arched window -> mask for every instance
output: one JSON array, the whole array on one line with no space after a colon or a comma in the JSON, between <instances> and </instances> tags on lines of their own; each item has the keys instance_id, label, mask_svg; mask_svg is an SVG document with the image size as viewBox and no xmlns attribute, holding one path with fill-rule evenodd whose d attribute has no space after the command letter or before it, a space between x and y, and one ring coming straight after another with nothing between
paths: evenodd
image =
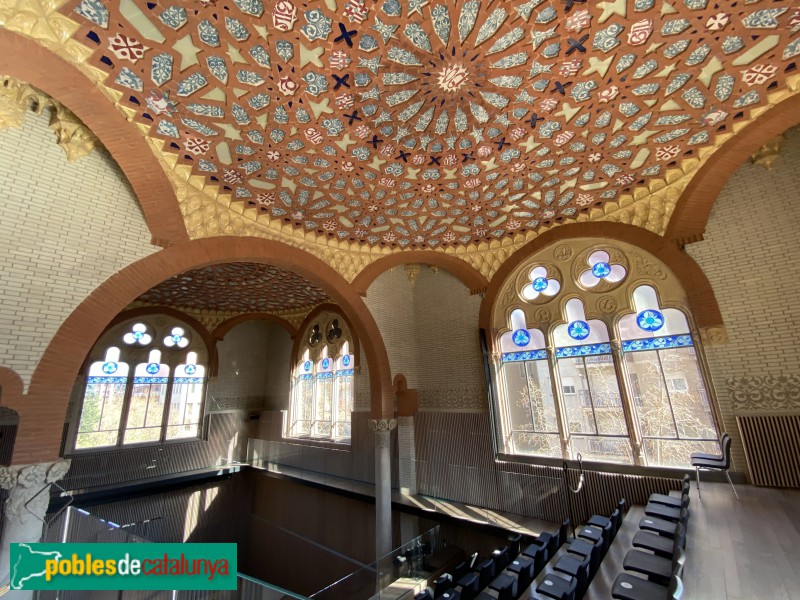
<instances>
[{"instance_id":1,"label":"arched window","mask_svg":"<svg viewBox=\"0 0 800 600\"><path fill-rule=\"evenodd\" d=\"M569 432L573 457L579 453L587 459L629 463L633 462L619 385L617 381L608 330L601 320L586 318L582 301L573 297L565 305L566 322L555 327L553 335L556 352L557 368L567 427Z\"/></svg>"},{"instance_id":2,"label":"arched window","mask_svg":"<svg viewBox=\"0 0 800 600\"><path fill-rule=\"evenodd\" d=\"M632 402L642 434L644 451L649 465L684 466L686 455L696 452L716 451L716 432L709 399L686 316L680 310L660 307L654 287L645 285L635 288L633 295L635 313L622 317L618 325Z\"/></svg>"},{"instance_id":3,"label":"arched window","mask_svg":"<svg viewBox=\"0 0 800 600\"><path fill-rule=\"evenodd\" d=\"M343 318L335 313L325 311L319 314L302 329L302 342L299 346L299 356L292 374L291 401L285 436L290 437L347 441L351 434L351 415L353 408L354 378L354 356L351 352L352 337Z\"/></svg>"},{"instance_id":4,"label":"arched window","mask_svg":"<svg viewBox=\"0 0 800 600\"><path fill-rule=\"evenodd\" d=\"M574 240L569 243L543 249L509 275L493 309L496 386L495 421L499 446L502 453L559 458L576 458L613 463L687 467L692 451L717 452L718 446L712 396L709 392L687 312L685 295L676 278L655 259L624 243L612 246L591 240ZM662 291L670 304L662 308Z\"/></svg>"},{"instance_id":5,"label":"arched window","mask_svg":"<svg viewBox=\"0 0 800 600\"><path fill-rule=\"evenodd\" d=\"M201 362L209 354L201 338L188 327L162 315L150 315L145 318L126 321L112 327L101 336L89 355L103 355L103 360L92 362L88 368L77 426L74 430L74 450L80 450L161 442L199 437L202 418L206 379L206 368ZM134 365L133 378L129 377L130 365Z\"/></svg>"}]
</instances>

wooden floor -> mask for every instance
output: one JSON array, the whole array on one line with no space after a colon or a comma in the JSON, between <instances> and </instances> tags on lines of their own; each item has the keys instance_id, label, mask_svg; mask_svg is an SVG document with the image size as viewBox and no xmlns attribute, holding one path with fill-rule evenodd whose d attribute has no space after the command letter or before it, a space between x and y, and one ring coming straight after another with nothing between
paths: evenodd
<instances>
[{"instance_id":1,"label":"wooden floor","mask_svg":"<svg viewBox=\"0 0 800 600\"><path fill-rule=\"evenodd\" d=\"M800 491L738 485L737 490L741 499L737 502L728 483L702 483L702 499L698 499L694 483L691 494L684 578L684 598L688 600L755 600L800 600ZM634 507L629 512L622 527L590 587L584 600L606 600L611 598L610 590L617 573L622 569L622 563L643 512L643 507Z\"/></svg>"}]
</instances>

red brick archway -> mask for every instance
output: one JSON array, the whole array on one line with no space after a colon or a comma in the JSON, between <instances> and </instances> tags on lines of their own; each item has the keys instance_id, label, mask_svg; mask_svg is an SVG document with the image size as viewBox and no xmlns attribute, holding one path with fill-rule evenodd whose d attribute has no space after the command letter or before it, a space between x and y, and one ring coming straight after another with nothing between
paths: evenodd
<instances>
[{"instance_id":1,"label":"red brick archway","mask_svg":"<svg viewBox=\"0 0 800 600\"><path fill-rule=\"evenodd\" d=\"M285 329L292 338L296 336L297 330L292 324L285 319L276 315L269 313L256 312L238 315L226 320L217 326L210 334L214 340L222 340L234 327L245 322L256 320L265 321L278 324Z\"/></svg>"},{"instance_id":2,"label":"red brick archway","mask_svg":"<svg viewBox=\"0 0 800 600\"><path fill-rule=\"evenodd\" d=\"M479 320L480 328L491 329L491 314L499 292L503 284L514 269L529 257L544 247L563 240L577 238L601 238L617 240L632 244L648 252L659 259L672 270L681 283L685 292L697 326L702 328L722 325L722 317L712 288L707 278L697 263L673 242L637 226L608 222L590 222L564 225L550 230L534 239L512 255L493 276L481 305Z\"/></svg>"},{"instance_id":3,"label":"red brick archway","mask_svg":"<svg viewBox=\"0 0 800 600\"><path fill-rule=\"evenodd\" d=\"M800 122L800 92L776 105L739 131L710 157L697 171L679 198L665 234L665 238L676 241L680 246L701 240L713 206L720 192L732 174L753 154L762 146L776 136Z\"/></svg>"},{"instance_id":4,"label":"red brick archway","mask_svg":"<svg viewBox=\"0 0 800 600\"><path fill-rule=\"evenodd\" d=\"M128 122L120 111L75 67L30 39L0 28L0 73L20 79L42 90L69 109L86 124L113 156L130 183L139 201L152 237L152 244L163 246L187 240L188 236L174 191L162 168L142 135L134 124Z\"/></svg>"},{"instance_id":5,"label":"red brick archway","mask_svg":"<svg viewBox=\"0 0 800 600\"><path fill-rule=\"evenodd\" d=\"M340 274L319 259L301 250L278 242L253 238L218 237L176 244L127 266L100 285L77 307L61 326L48 346L32 377L28 394L22 397L13 393L7 405L20 414L20 424L14 451L14 465L52 460L58 456L65 412L76 375L85 356L108 323L140 294L168 278L191 269L224 262L249 262L264 263L295 272L323 288L347 315L359 340L369 368L372 418L392 417L394 397L388 358L380 332L365 303Z\"/></svg>"},{"instance_id":6,"label":"red brick archway","mask_svg":"<svg viewBox=\"0 0 800 600\"><path fill-rule=\"evenodd\" d=\"M385 256L370 264L361 271L352 282L352 286L361 296L366 296L368 287L382 273L393 267L404 264L425 264L439 267L447 271L459 279L469 289L472 294L482 293L487 289L488 281L480 272L463 260L452 255L434 251L423 251L418 250L396 252Z\"/></svg>"}]
</instances>

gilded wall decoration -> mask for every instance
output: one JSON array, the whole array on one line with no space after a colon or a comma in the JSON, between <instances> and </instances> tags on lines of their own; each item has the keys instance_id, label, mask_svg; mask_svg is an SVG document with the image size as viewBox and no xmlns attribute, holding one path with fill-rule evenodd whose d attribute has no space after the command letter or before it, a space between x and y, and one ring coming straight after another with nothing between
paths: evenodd
<instances>
[{"instance_id":1,"label":"gilded wall decoration","mask_svg":"<svg viewBox=\"0 0 800 600\"><path fill-rule=\"evenodd\" d=\"M800 410L800 376L794 375L783 375L779 376L752 376L726 379L725 384L727 393L734 411L785 411L789 410L794 411Z\"/></svg>"},{"instance_id":2,"label":"gilded wall decoration","mask_svg":"<svg viewBox=\"0 0 800 600\"><path fill-rule=\"evenodd\" d=\"M488 398L485 385L477 384L466 386L452 386L422 389L419 390L420 410L468 410L473 411L477 410L484 411L488 409Z\"/></svg>"}]
</instances>

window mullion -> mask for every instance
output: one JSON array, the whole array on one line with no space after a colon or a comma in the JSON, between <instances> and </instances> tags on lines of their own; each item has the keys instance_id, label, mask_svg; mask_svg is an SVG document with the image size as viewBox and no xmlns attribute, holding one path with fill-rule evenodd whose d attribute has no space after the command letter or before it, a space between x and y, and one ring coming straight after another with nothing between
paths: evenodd
<instances>
[{"instance_id":1,"label":"window mullion","mask_svg":"<svg viewBox=\"0 0 800 600\"><path fill-rule=\"evenodd\" d=\"M672 404L671 397L667 383L662 360L661 357L661 351L656 350L656 356L658 360L659 368L666 395L671 417L675 431L675 439L681 439L680 432L678 428Z\"/></svg>"},{"instance_id":2,"label":"window mullion","mask_svg":"<svg viewBox=\"0 0 800 600\"><path fill-rule=\"evenodd\" d=\"M566 459L570 459L570 435L566 420L566 410L563 395L563 391L561 383L561 378L558 366L558 361L554 347L547 347L547 354L551 377L551 387L554 394L557 422L559 427L560 433L562 452L562 458Z\"/></svg>"},{"instance_id":3,"label":"window mullion","mask_svg":"<svg viewBox=\"0 0 800 600\"><path fill-rule=\"evenodd\" d=\"M611 342L612 352L612 356L615 372L618 382L618 387L622 403L623 412L627 426L629 439L632 447L634 462L637 465L646 465L643 450L642 434L639 428L632 396L629 392L628 380L628 376L624 361L624 353L622 349L622 345L616 333L616 329L612 329L614 337Z\"/></svg>"},{"instance_id":4,"label":"window mullion","mask_svg":"<svg viewBox=\"0 0 800 600\"><path fill-rule=\"evenodd\" d=\"M167 391L165 395L164 404L164 408L162 418L160 441L162 444L166 439L166 431L169 417L170 409L175 377L175 368L170 365L170 375L169 375ZM186 403L184 403L184 415L185 413Z\"/></svg>"}]
</instances>

